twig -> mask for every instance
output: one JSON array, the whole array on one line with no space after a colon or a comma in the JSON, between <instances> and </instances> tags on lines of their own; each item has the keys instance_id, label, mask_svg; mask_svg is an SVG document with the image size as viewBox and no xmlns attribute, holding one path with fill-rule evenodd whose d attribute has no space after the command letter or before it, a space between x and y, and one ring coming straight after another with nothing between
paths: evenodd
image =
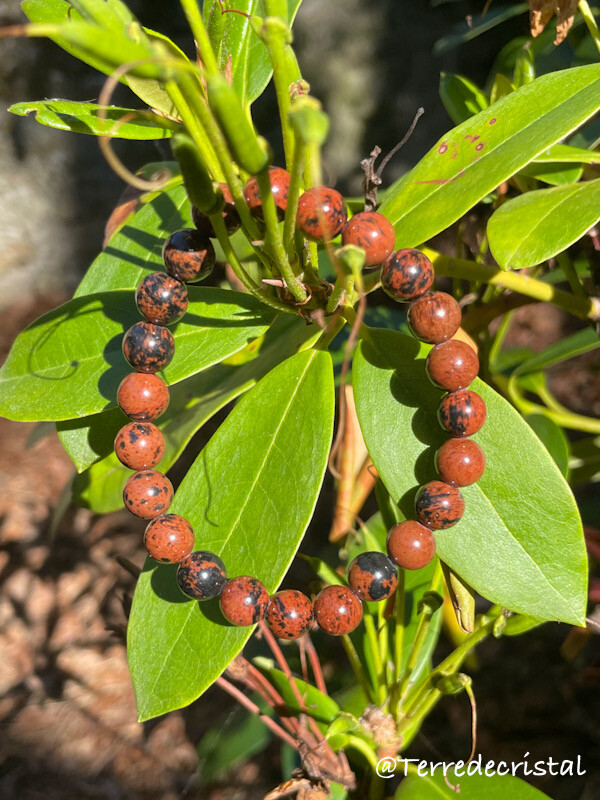
<instances>
[{"instance_id":1,"label":"twig","mask_svg":"<svg viewBox=\"0 0 600 800\"><path fill-rule=\"evenodd\" d=\"M308 632L301 640L303 642L310 661L317 688L324 694L328 694L319 658Z\"/></svg>"}]
</instances>

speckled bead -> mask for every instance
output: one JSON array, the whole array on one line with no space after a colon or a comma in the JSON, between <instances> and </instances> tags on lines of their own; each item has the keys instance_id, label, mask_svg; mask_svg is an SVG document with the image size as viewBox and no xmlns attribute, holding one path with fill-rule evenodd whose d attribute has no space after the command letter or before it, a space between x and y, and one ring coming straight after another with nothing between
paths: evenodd
<instances>
[{"instance_id":1,"label":"speckled bead","mask_svg":"<svg viewBox=\"0 0 600 800\"><path fill-rule=\"evenodd\" d=\"M375 551L368 551L358 555L350 564L348 570L348 579L350 586L360 599L367 601L380 601L389 597L396 590L398 577L396 567L389 557L382 553Z\"/></svg>"},{"instance_id":2,"label":"speckled bead","mask_svg":"<svg viewBox=\"0 0 600 800\"><path fill-rule=\"evenodd\" d=\"M219 597L227 581L226 569L223 560L211 551L194 551L180 562L177 572L177 580L180 588L184 594L198 600L207 600Z\"/></svg>"},{"instance_id":3,"label":"speckled bead","mask_svg":"<svg viewBox=\"0 0 600 800\"><path fill-rule=\"evenodd\" d=\"M477 375L479 370L479 359L473 348L466 343L457 339L450 340L437 345L429 352L426 362L427 373L433 384L447 391L451 392L466 388L470 385Z\"/></svg>"},{"instance_id":4,"label":"speckled bead","mask_svg":"<svg viewBox=\"0 0 600 800\"><path fill-rule=\"evenodd\" d=\"M215 263L215 252L211 241L207 236L192 228L187 228L175 232L164 243L162 254L164 264L168 273L177 280L187 283L194 283L206 279L212 271Z\"/></svg>"},{"instance_id":5,"label":"speckled bead","mask_svg":"<svg viewBox=\"0 0 600 800\"><path fill-rule=\"evenodd\" d=\"M363 249L365 253L365 267L373 267L381 265L392 252L395 241L395 231L390 222L382 215L377 212L370 211L357 213L349 220L342 232L342 245L352 244Z\"/></svg>"},{"instance_id":6,"label":"speckled bead","mask_svg":"<svg viewBox=\"0 0 600 800\"><path fill-rule=\"evenodd\" d=\"M241 221L235 206L234 201L229 188L226 183L219 183L219 187L223 194L224 202L224 206L222 210L222 216L228 234L231 235L237 231L241 225ZM208 216L199 211L196 207L192 206L191 211L192 220L198 231L205 236L213 238L216 236L213 226Z\"/></svg>"},{"instance_id":7,"label":"speckled bead","mask_svg":"<svg viewBox=\"0 0 600 800\"><path fill-rule=\"evenodd\" d=\"M174 323L183 317L188 307L188 292L183 283L167 274L156 272L145 277L138 286L136 293L136 302L138 309L148 322L164 326Z\"/></svg>"},{"instance_id":8,"label":"speckled bead","mask_svg":"<svg viewBox=\"0 0 600 800\"><path fill-rule=\"evenodd\" d=\"M269 602L266 613L266 621L274 635L282 639L296 639L308 632L314 621L313 607L309 598L298 590L283 590L273 595Z\"/></svg>"},{"instance_id":9,"label":"speckled bead","mask_svg":"<svg viewBox=\"0 0 600 800\"><path fill-rule=\"evenodd\" d=\"M392 527L388 533L386 545L388 554L394 563L400 567L411 570L420 569L428 565L434 557L436 550L435 539L430 529L415 520L405 520Z\"/></svg>"},{"instance_id":10,"label":"speckled bead","mask_svg":"<svg viewBox=\"0 0 600 800\"><path fill-rule=\"evenodd\" d=\"M279 167L270 167L269 172L271 191L279 220L283 220L287 206L290 179L290 175L286 170ZM246 183L244 189L244 199L249 208L252 215L261 220L263 219L262 201L259 190L257 178L253 176Z\"/></svg>"},{"instance_id":11,"label":"speckled bead","mask_svg":"<svg viewBox=\"0 0 600 800\"><path fill-rule=\"evenodd\" d=\"M149 555L156 560L163 563L177 563L183 560L193 551L195 539L193 529L189 522L180 515L167 513L155 518L148 524L144 536L144 544Z\"/></svg>"},{"instance_id":12,"label":"speckled bead","mask_svg":"<svg viewBox=\"0 0 600 800\"><path fill-rule=\"evenodd\" d=\"M342 195L335 190L325 187L313 187L304 192L299 198L296 222L297 229L307 238L313 241L322 242L330 241L339 235L347 220L347 209Z\"/></svg>"},{"instance_id":13,"label":"speckled bead","mask_svg":"<svg viewBox=\"0 0 600 800\"><path fill-rule=\"evenodd\" d=\"M336 636L346 635L355 630L362 620L363 610L362 603L358 596L348 587L341 585L331 585L326 587L319 593L314 602L314 609L315 619L320 628L329 634Z\"/></svg>"},{"instance_id":14,"label":"speckled bead","mask_svg":"<svg viewBox=\"0 0 600 800\"><path fill-rule=\"evenodd\" d=\"M446 395L441 401L438 411L438 418L443 428L454 436L459 437L471 436L480 430L485 422L486 416L486 406L481 396L470 390L460 390Z\"/></svg>"},{"instance_id":15,"label":"speckled bead","mask_svg":"<svg viewBox=\"0 0 600 800\"><path fill-rule=\"evenodd\" d=\"M481 478L485 470L486 460L484 452L480 446L471 439L460 438L447 440L437 452L435 458L436 467L441 479L447 483L459 487L472 485Z\"/></svg>"},{"instance_id":16,"label":"speckled bead","mask_svg":"<svg viewBox=\"0 0 600 800\"><path fill-rule=\"evenodd\" d=\"M146 322L140 322L133 325L125 334L123 338L123 354L128 363L138 372L149 373L155 373L165 368L172 360L174 353L174 340L170 331L165 327Z\"/></svg>"},{"instance_id":17,"label":"speckled bead","mask_svg":"<svg viewBox=\"0 0 600 800\"><path fill-rule=\"evenodd\" d=\"M154 470L135 472L128 480L123 491L123 498L125 506L130 512L136 516L146 519L157 517L167 511L171 503L173 495L173 488L169 479L159 472Z\"/></svg>"},{"instance_id":18,"label":"speckled bead","mask_svg":"<svg viewBox=\"0 0 600 800\"><path fill-rule=\"evenodd\" d=\"M165 438L157 426L150 422L131 422L123 427L116 436L114 445L115 453L122 464L130 469L137 470L144 470L151 469L157 465L163 457L165 449Z\"/></svg>"},{"instance_id":19,"label":"speckled bead","mask_svg":"<svg viewBox=\"0 0 600 800\"><path fill-rule=\"evenodd\" d=\"M383 262L381 273L381 283L384 290L391 298L399 302L406 302L414 300L423 295L431 288L434 278L434 271L430 260L421 252L415 249L403 249L394 252Z\"/></svg>"},{"instance_id":20,"label":"speckled bead","mask_svg":"<svg viewBox=\"0 0 600 800\"><path fill-rule=\"evenodd\" d=\"M452 296L446 293L435 291L424 295L411 303L407 313L407 321L410 329L415 337L427 343L436 344L446 341L454 336L460 326L461 320L461 311L459 306Z\"/></svg>"},{"instance_id":21,"label":"speckled bead","mask_svg":"<svg viewBox=\"0 0 600 800\"><path fill-rule=\"evenodd\" d=\"M416 496L415 503L416 513L419 521L428 528L438 530L449 528L459 522L463 515L465 506L463 495L457 488L436 480L428 483L420 488Z\"/></svg>"},{"instance_id":22,"label":"speckled bead","mask_svg":"<svg viewBox=\"0 0 600 800\"><path fill-rule=\"evenodd\" d=\"M165 412L169 404L169 390L165 382L158 375L135 372L126 376L121 382L118 389L117 398L118 405L125 415L136 421L150 421L158 418Z\"/></svg>"},{"instance_id":23,"label":"speckled bead","mask_svg":"<svg viewBox=\"0 0 600 800\"><path fill-rule=\"evenodd\" d=\"M248 626L259 622L265 615L269 600L269 595L263 583L254 577L242 576L231 580L224 587L220 597L220 607L225 618L232 624L238 626Z\"/></svg>"}]
</instances>

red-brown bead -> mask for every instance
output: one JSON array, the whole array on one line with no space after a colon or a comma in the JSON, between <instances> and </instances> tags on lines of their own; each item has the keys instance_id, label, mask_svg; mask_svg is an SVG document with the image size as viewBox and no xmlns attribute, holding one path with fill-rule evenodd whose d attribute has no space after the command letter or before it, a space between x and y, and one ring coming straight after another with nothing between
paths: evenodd
<instances>
[{"instance_id":1,"label":"red-brown bead","mask_svg":"<svg viewBox=\"0 0 600 800\"><path fill-rule=\"evenodd\" d=\"M430 563L436 553L436 545L434 536L429 528L414 520L405 520L392 527L388 533L386 545L389 557L399 566L406 569L421 569Z\"/></svg>"},{"instance_id":2,"label":"red-brown bead","mask_svg":"<svg viewBox=\"0 0 600 800\"><path fill-rule=\"evenodd\" d=\"M263 583L254 577L242 576L231 580L225 586L220 597L220 605L222 613L231 624L238 626L248 626L259 622L265 615L269 600L269 595Z\"/></svg>"},{"instance_id":3,"label":"red-brown bead","mask_svg":"<svg viewBox=\"0 0 600 800\"><path fill-rule=\"evenodd\" d=\"M314 602L314 609L315 619L320 628L329 634L336 636L346 635L353 631L361 623L363 612L362 603L358 596L348 587L341 585L332 585L326 587L319 593Z\"/></svg>"},{"instance_id":4,"label":"red-brown bead","mask_svg":"<svg viewBox=\"0 0 600 800\"><path fill-rule=\"evenodd\" d=\"M397 588L398 575L396 567L389 557L381 552L373 551L368 551L360 554L350 563L348 570L348 580L351 588L362 600L376 602L388 598Z\"/></svg>"},{"instance_id":5,"label":"red-brown bead","mask_svg":"<svg viewBox=\"0 0 600 800\"><path fill-rule=\"evenodd\" d=\"M455 487L440 481L432 481L420 488L416 496L415 505L417 516L420 522L427 527L436 530L449 528L459 522L464 513L465 505L462 493Z\"/></svg>"},{"instance_id":6,"label":"red-brown bead","mask_svg":"<svg viewBox=\"0 0 600 800\"><path fill-rule=\"evenodd\" d=\"M124 378L118 388L117 401L122 411L130 418L137 421L149 421L160 417L166 410L169 404L169 391L165 382L158 375L134 372Z\"/></svg>"},{"instance_id":7,"label":"red-brown bead","mask_svg":"<svg viewBox=\"0 0 600 800\"><path fill-rule=\"evenodd\" d=\"M187 228L175 232L164 243L162 255L166 270L174 279L187 283L194 283L206 279L211 273L215 263L215 253L214 248L208 236L192 228Z\"/></svg>"},{"instance_id":8,"label":"red-brown bead","mask_svg":"<svg viewBox=\"0 0 600 800\"><path fill-rule=\"evenodd\" d=\"M162 474L154 470L135 472L128 480L123 491L123 498L126 508L134 515L142 518L149 519L159 516L167 511L171 503L173 495L173 488L171 482Z\"/></svg>"},{"instance_id":9,"label":"red-brown bead","mask_svg":"<svg viewBox=\"0 0 600 800\"><path fill-rule=\"evenodd\" d=\"M165 368L172 360L174 353L174 338L168 328L146 322L137 322L124 335L122 344L123 354L128 363L138 372L149 373L155 373Z\"/></svg>"},{"instance_id":10,"label":"red-brown bead","mask_svg":"<svg viewBox=\"0 0 600 800\"><path fill-rule=\"evenodd\" d=\"M485 403L479 395L471 390L460 390L446 395L441 401L438 411L438 418L443 428L454 436L459 437L471 436L480 430L485 422L487 413Z\"/></svg>"},{"instance_id":11,"label":"red-brown bead","mask_svg":"<svg viewBox=\"0 0 600 800\"><path fill-rule=\"evenodd\" d=\"M435 458L436 467L441 479L446 483L460 487L472 485L481 478L485 470L486 461L484 452L480 446L471 439L458 438L447 440L437 452Z\"/></svg>"},{"instance_id":12,"label":"red-brown bead","mask_svg":"<svg viewBox=\"0 0 600 800\"><path fill-rule=\"evenodd\" d=\"M144 470L151 469L159 463L165 453L165 439L159 428L151 422L130 422L121 429L115 439L114 447L116 456L122 464L130 469L137 470Z\"/></svg>"},{"instance_id":13,"label":"red-brown bead","mask_svg":"<svg viewBox=\"0 0 600 800\"><path fill-rule=\"evenodd\" d=\"M224 204L222 211L223 220L228 234L231 235L239 229L241 225L241 221L238 213L235 207L234 201L227 183L220 183L219 186L223 194ZM192 206L191 211L192 220L198 231L205 236L212 238L216 236L213 226L208 216L198 210L196 207Z\"/></svg>"},{"instance_id":14,"label":"red-brown bead","mask_svg":"<svg viewBox=\"0 0 600 800\"><path fill-rule=\"evenodd\" d=\"M148 322L164 326L174 323L183 317L188 307L188 291L182 282L164 273L156 272L145 277L138 286L136 293L136 302L138 309Z\"/></svg>"},{"instance_id":15,"label":"red-brown bead","mask_svg":"<svg viewBox=\"0 0 600 800\"><path fill-rule=\"evenodd\" d=\"M199 600L207 600L219 597L227 581L226 568L224 563L220 557L209 551L194 551L181 561L177 570L177 579L180 589L189 597Z\"/></svg>"},{"instance_id":16,"label":"red-brown bead","mask_svg":"<svg viewBox=\"0 0 600 800\"><path fill-rule=\"evenodd\" d=\"M297 639L310 629L314 620L313 608L309 598L298 590L283 590L272 596L267 607L266 620L274 635L282 639Z\"/></svg>"},{"instance_id":17,"label":"red-brown bead","mask_svg":"<svg viewBox=\"0 0 600 800\"><path fill-rule=\"evenodd\" d=\"M278 167L270 167L269 172L271 190L279 220L283 220L287 206L290 179L290 175L285 169ZM244 188L244 198L253 216L261 220L263 219L262 199L261 198L257 178L253 176L247 182Z\"/></svg>"},{"instance_id":18,"label":"red-brown bead","mask_svg":"<svg viewBox=\"0 0 600 800\"><path fill-rule=\"evenodd\" d=\"M428 375L433 384L447 391L451 392L466 388L470 385L477 375L479 370L479 359L473 348L466 343L457 339L450 340L437 345L429 353L426 362L426 367Z\"/></svg>"},{"instance_id":19,"label":"red-brown bead","mask_svg":"<svg viewBox=\"0 0 600 800\"><path fill-rule=\"evenodd\" d=\"M434 271L430 260L421 252L415 249L403 249L394 252L383 262L381 273L381 283L384 290L391 298L399 302L407 302L416 299L424 294L431 288L434 278Z\"/></svg>"},{"instance_id":20,"label":"red-brown bead","mask_svg":"<svg viewBox=\"0 0 600 800\"><path fill-rule=\"evenodd\" d=\"M313 241L323 242L332 240L341 232L347 220L347 210L342 195L335 190L325 187L313 187L302 194L299 199L296 221L296 225L305 237Z\"/></svg>"},{"instance_id":21,"label":"red-brown bead","mask_svg":"<svg viewBox=\"0 0 600 800\"><path fill-rule=\"evenodd\" d=\"M392 252L395 242L395 232L391 223L382 215L377 212L370 211L357 213L349 220L342 232L342 245L352 244L364 250L365 254L365 267L371 267L378 266L384 262Z\"/></svg>"},{"instance_id":22,"label":"red-brown bead","mask_svg":"<svg viewBox=\"0 0 600 800\"><path fill-rule=\"evenodd\" d=\"M144 536L145 547L150 556L159 562L168 563L177 563L188 557L194 547L194 533L191 525L186 519L176 514L163 514L150 522L146 528Z\"/></svg>"},{"instance_id":23,"label":"red-brown bead","mask_svg":"<svg viewBox=\"0 0 600 800\"><path fill-rule=\"evenodd\" d=\"M459 306L452 296L446 293L436 291L424 295L411 303L407 313L407 320L410 330L417 339L433 344L437 344L452 338L460 326L461 320L461 311Z\"/></svg>"}]
</instances>

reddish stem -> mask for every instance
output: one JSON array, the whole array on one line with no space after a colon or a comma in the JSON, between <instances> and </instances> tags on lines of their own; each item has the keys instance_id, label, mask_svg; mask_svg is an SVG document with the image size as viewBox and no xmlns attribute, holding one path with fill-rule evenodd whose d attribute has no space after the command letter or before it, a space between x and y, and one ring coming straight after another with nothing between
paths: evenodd
<instances>
[{"instance_id":1,"label":"reddish stem","mask_svg":"<svg viewBox=\"0 0 600 800\"><path fill-rule=\"evenodd\" d=\"M309 657L317 688L324 694L328 694L319 658L308 632L303 638L304 642L304 646Z\"/></svg>"}]
</instances>

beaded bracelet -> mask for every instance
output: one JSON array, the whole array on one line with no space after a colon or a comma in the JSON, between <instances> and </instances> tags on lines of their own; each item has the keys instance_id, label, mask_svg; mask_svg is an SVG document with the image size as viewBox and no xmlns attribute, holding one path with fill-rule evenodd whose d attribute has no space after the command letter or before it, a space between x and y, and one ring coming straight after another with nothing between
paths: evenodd
<instances>
[{"instance_id":1,"label":"beaded bracelet","mask_svg":"<svg viewBox=\"0 0 600 800\"><path fill-rule=\"evenodd\" d=\"M174 356L174 340L168 326L180 320L188 308L187 284L206 279L215 265L215 252L210 238L216 236L210 219L192 206L194 228L174 232L165 242L162 255L167 274L157 272L143 278L136 292L136 304L145 321L134 324L123 336L123 355L135 371L122 379L116 401L131 421L118 432L114 449L121 463L134 471L122 491L126 508L138 517L150 520L143 538L150 557L162 563L178 563L177 580L181 591L199 601L219 597L223 616L234 626L248 626L265 619L272 632L281 639L296 639L308 631L315 620L322 630L336 636L348 634L360 624L363 612L362 601L384 601L392 595L398 585L398 568L418 569L428 565L435 555L434 531L455 525L464 514L464 498L459 488L477 482L486 468L483 450L468 437L477 432L485 422L486 408L480 396L467 388L478 374L479 362L475 352L467 343L453 338L461 324L461 312L457 302L447 293L431 290L434 274L430 260L417 249L392 251L396 233L388 220L376 211L359 212L348 221L343 197L335 190L319 187L307 190L299 199L296 226L306 238L322 243L341 233L343 244L353 244L365 250L365 267L381 267L381 283L385 292L397 302L410 302L406 319L415 338L434 345L427 358L426 371L433 384L447 391L438 408L439 423L452 435L436 453L435 462L440 478L419 488L415 502L416 519L399 522L387 533L387 555L377 551L362 552L348 567L348 585L328 585L313 600L298 590L282 590L270 597L261 580L247 575L228 580L224 562L215 553L194 549L194 529L184 517L168 512L174 490L168 478L155 469L165 452L165 439L154 421L167 410L170 390L156 373L167 366ZM279 216L285 213L290 175L276 166L270 170L271 190ZM223 219L229 235L242 225L226 183L220 185L224 198ZM262 221L262 208L256 178L249 179L243 194L252 215Z\"/></svg>"}]
</instances>

